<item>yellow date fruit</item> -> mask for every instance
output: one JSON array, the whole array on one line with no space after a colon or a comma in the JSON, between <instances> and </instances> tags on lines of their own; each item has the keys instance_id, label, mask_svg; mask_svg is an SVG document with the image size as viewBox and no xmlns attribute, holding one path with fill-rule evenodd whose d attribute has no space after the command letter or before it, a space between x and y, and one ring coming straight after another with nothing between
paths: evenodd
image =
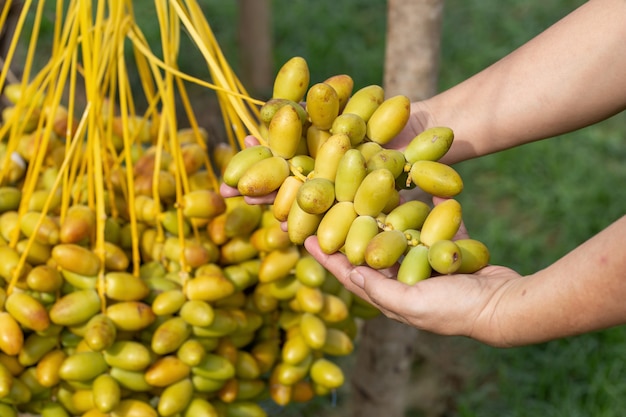
<instances>
[{"instance_id":1,"label":"yellow date fruit","mask_svg":"<svg viewBox=\"0 0 626 417\"><path fill-rule=\"evenodd\" d=\"M339 100L339 112L341 113L351 96L353 89L354 85L354 81L350 75L344 74L340 74L329 77L323 82L331 86L332 86L337 93Z\"/></svg>"},{"instance_id":2,"label":"yellow date fruit","mask_svg":"<svg viewBox=\"0 0 626 417\"><path fill-rule=\"evenodd\" d=\"M58 266L71 272L86 276L94 276L99 272L101 264L98 256L92 251L82 246L72 243L56 244L52 250L51 255Z\"/></svg>"},{"instance_id":3,"label":"yellow date fruit","mask_svg":"<svg viewBox=\"0 0 626 417\"><path fill-rule=\"evenodd\" d=\"M324 358L320 358L315 360L311 366L310 373L311 379L316 383L324 387L332 389L340 387L344 382L345 378L343 372L339 366L330 360Z\"/></svg>"},{"instance_id":4,"label":"yellow date fruit","mask_svg":"<svg viewBox=\"0 0 626 417\"><path fill-rule=\"evenodd\" d=\"M409 174L411 181L424 191L434 196L443 197L452 197L457 195L463 191L463 182L457 171L453 168L447 165L436 161L420 160L413 163Z\"/></svg>"},{"instance_id":5,"label":"yellow date fruit","mask_svg":"<svg viewBox=\"0 0 626 417\"><path fill-rule=\"evenodd\" d=\"M296 197L299 206L306 212L312 214L320 214L324 213L331 208L335 200L335 186L333 182L325 178L318 177L307 180L299 188Z\"/></svg>"},{"instance_id":6,"label":"yellow date fruit","mask_svg":"<svg viewBox=\"0 0 626 417\"><path fill-rule=\"evenodd\" d=\"M409 229L421 229L421 228L431 209L426 203L418 200L411 200L400 205L387 214L384 221L385 225L390 228L396 230L405 231Z\"/></svg>"},{"instance_id":7,"label":"yellow date fruit","mask_svg":"<svg viewBox=\"0 0 626 417\"><path fill-rule=\"evenodd\" d=\"M337 116L333 122L330 131L332 134L336 134L340 133L345 134L349 137L352 146L356 146L364 140L366 133L366 124L361 116L351 113L345 113Z\"/></svg>"},{"instance_id":8,"label":"yellow date fruit","mask_svg":"<svg viewBox=\"0 0 626 417\"><path fill-rule=\"evenodd\" d=\"M383 210L396 191L395 188L395 180L392 173L386 169L377 169L368 173L361 183L354 197L354 208L358 215L363 215L375 217L379 215Z\"/></svg>"},{"instance_id":9,"label":"yellow date fruit","mask_svg":"<svg viewBox=\"0 0 626 417\"><path fill-rule=\"evenodd\" d=\"M319 225L317 231L318 240L320 247L324 253L329 254L337 252L340 248L344 246L351 224L356 219L357 215L353 202L344 201L346 202L340 202L332 206L324 216Z\"/></svg>"},{"instance_id":10,"label":"yellow date fruit","mask_svg":"<svg viewBox=\"0 0 626 417\"><path fill-rule=\"evenodd\" d=\"M485 244L475 239L468 238L464 239L459 239L454 241L461 251L461 263L456 273L466 273L471 274L481 269L489 264L490 256L489 250Z\"/></svg>"},{"instance_id":11,"label":"yellow date fruit","mask_svg":"<svg viewBox=\"0 0 626 417\"><path fill-rule=\"evenodd\" d=\"M92 388L93 394L93 401L96 408L103 413L108 413L117 407L121 400L121 388L115 379L108 374L103 374L98 376L94 379Z\"/></svg>"},{"instance_id":12,"label":"yellow date fruit","mask_svg":"<svg viewBox=\"0 0 626 417\"><path fill-rule=\"evenodd\" d=\"M302 123L299 115L296 109L292 106L287 105L280 108L271 119L268 129L268 145L274 156L278 156L287 159L291 158L296 155L302 136Z\"/></svg>"},{"instance_id":13,"label":"yellow date fruit","mask_svg":"<svg viewBox=\"0 0 626 417\"><path fill-rule=\"evenodd\" d=\"M379 233L379 227L375 218L371 216L358 216L351 224L345 241L344 250L346 256L352 265L361 265L365 263L365 251L370 240Z\"/></svg>"},{"instance_id":14,"label":"yellow date fruit","mask_svg":"<svg viewBox=\"0 0 626 417\"><path fill-rule=\"evenodd\" d=\"M312 125L322 130L329 130L339 113L339 97L336 91L331 85L324 83L317 83L309 88L306 98L306 110L309 115Z\"/></svg>"},{"instance_id":15,"label":"yellow date fruit","mask_svg":"<svg viewBox=\"0 0 626 417\"><path fill-rule=\"evenodd\" d=\"M291 58L281 67L274 80L272 98L284 98L296 102L301 102L308 88L310 78L310 74L307 62L304 58L295 56Z\"/></svg>"},{"instance_id":16,"label":"yellow date fruit","mask_svg":"<svg viewBox=\"0 0 626 417\"><path fill-rule=\"evenodd\" d=\"M413 285L418 282L431 277L432 269L428 259L429 248L423 245L418 245L410 248L402 261L398 270L397 277L398 281L408 285Z\"/></svg>"},{"instance_id":17,"label":"yellow date fruit","mask_svg":"<svg viewBox=\"0 0 626 417\"><path fill-rule=\"evenodd\" d=\"M236 187L242 175L253 165L257 162L272 156L272 151L268 146L256 145L241 150L232 157L226 167L222 176L224 182L231 187Z\"/></svg>"},{"instance_id":18,"label":"yellow date fruit","mask_svg":"<svg viewBox=\"0 0 626 417\"><path fill-rule=\"evenodd\" d=\"M420 235L420 242L427 246L430 246L439 240L450 240L455 236L459 229L462 221L462 208L459 202L454 199L448 199L435 206L430 212L423 224Z\"/></svg>"},{"instance_id":19,"label":"yellow date fruit","mask_svg":"<svg viewBox=\"0 0 626 417\"><path fill-rule=\"evenodd\" d=\"M100 311L101 305L100 299L96 290L92 289L87 289L76 291L69 293L58 300L55 303L49 311L50 319L55 324L66 326L71 326L86 322Z\"/></svg>"},{"instance_id":20,"label":"yellow date fruit","mask_svg":"<svg viewBox=\"0 0 626 417\"><path fill-rule=\"evenodd\" d=\"M419 160L437 161L447 153L453 143L454 135L453 131L447 127L433 127L423 131L412 139L404 150L404 155L407 161L412 164Z\"/></svg>"},{"instance_id":21,"label":"yellow date fruit","mask_svg":"<svg viewBox=\"0 0 626 417\"><path fill-rule=\"evenodd\" d=\"M323 215L321 214L311 214L304 211L295 200L292 205L287 219L289 240L293 243L298 245L303 244L307 237L312 236L316 231L322 219Z\"/></svg>"},{"instance_id":22,"label":"yellow date fruit","mask_svg":"<svg viewBox=\"0 0 626 417\"><path fill-rule=\"evenodd\" d=\"M367 122L367 137L374 142L383 145L387 143L392 139L399 134L406 124L409 118L410 112L410 102L409 98L403 95L396 95L383 101L376 109Z\"/></svg>"},{"instance_id":23,"label":"yellow date fruit","mask_svg":"<svg viewBox=\"0 0 626 417\"><path fill-rule=\"evenodd\" d=\"M388 268L394 265L406 251L408 245L406 236L402 231L394 230L383 231L372 238L367 245L365 252L365 261L367 265L374 269L381 269Z\"/></svg>"},{"instance_id":24,"label":"yellow date fruit","mask_svg":"<svg viewBox=\"0 0 626 417\"><path fill-rule=\"evenodd\" d=\"M429 247L428 254L428 260L432 268L436 271L442 274L450 274L454 273L459 269L462 259L461 249L451 240L438 240Z\"/></svg>"},{"instance_id":25,"label":"yellow date fruit","mask_svg":"<svg viewBox=\"0 0 626 417\"><path fill-rule=\"evenodd\" d=\"M278 190L272 206L272 212L277 220L281 221L287 221L288 216L292 206L296 198L299 188L303 185L303 181L299 178L294 176L288 176Z\"/></svg>"},{"instance_id":26,"label":"yellow date fruit","mask_svg":"<svg viewBox=\"0 0 626 417\"><path fill-rule=\"evenodd\" d=\"M337 167L334 185L335 187L335 199L340 202L345 201L353 201L357 191L361 183L367 174L367 165L364 157L360 151L356 149L348 149L340 159Z\"/></svg>"},{"instance_id":27,"label":"yellow date fruit","mask_svg":"<svg viewBox=\"0 0 626 417\"><path fill-rule=\"evenodd\" d=\"M334 134L327 139L320 147L317 152L313 174L314 177L318 177L325 178L331 181L335 182L339 162L342 157L351 147L350 140L348 136L344 134Z\"/></svg>"},{"instance_id":28,"label":"yellow date fruit","mask_svg":"<svg viewBox=\"0 0 626 417\"><path fill-rule=\"evenodd\" d=\"M12 292L7 298L5 302L5 309L19 323L26 328L36 331L42 331L47 329L50 324L50 318L46 309L40 302L30 295L26 293L16 292Z\"/></svg>"},{"instance_id":29,"label":"yellow date fruit","mask_svg":"<svg viewBox=\"0 0 626 417\"><path fill-rule=\"evenodd\" d=\"M367 123L371 116L384 100L384 91L382 87L378 85L369 85L358 90L351 96L343 110L342 114L355 114L359 116Z\"/></svg>"},{"instance_id":30,"label":"yellow date fruit","mask_svg":"<svg viewBox=\"0 0 626 417\"><path fill-rule=\"evenodd\" d=\"M237 187L240 193L245 196L261 196L266 195L278 189L286 178L290 175L290 170L288 162L285 159L278 156L273 156L257 162L245 171L238 183Z\"/></svg>"}]
</instances>

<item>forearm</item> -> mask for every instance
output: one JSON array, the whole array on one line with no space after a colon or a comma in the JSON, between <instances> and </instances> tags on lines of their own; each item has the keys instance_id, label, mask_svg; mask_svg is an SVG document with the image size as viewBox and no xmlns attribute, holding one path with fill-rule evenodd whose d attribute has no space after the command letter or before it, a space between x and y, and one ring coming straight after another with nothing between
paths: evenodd
<instances>
[{"instance_id":1,"label":"forearm","mask_svg":"<svg viewBox=\"0 0 626 417\"><path fill-rule=\"evenodd\" d=\"M626 323L626 257L624 251L624 240L626 236L626 215L607 228L550 266L530 276L518 279L491 300L499 305L493 310L498 313L488 320L497 320L496 325L505 340L512 345L525 345L606 328Z\"/></svg>"},{"instance_id":2,"label":"forearm","mask_svg":"<svg viewBox=\"0 0 626 417\"><path fill-rule=\"evenodd\" d=\"M414 104L415 118L410 122L423 127L437 125L450 126L455 132L455 142L444 162L452 163L575 130L609 117L626 108L626 56L623 52L626 44L626 0L592 0L581 7L511 54L462 83L428 100Z\"/></svg>"}]
</instances>

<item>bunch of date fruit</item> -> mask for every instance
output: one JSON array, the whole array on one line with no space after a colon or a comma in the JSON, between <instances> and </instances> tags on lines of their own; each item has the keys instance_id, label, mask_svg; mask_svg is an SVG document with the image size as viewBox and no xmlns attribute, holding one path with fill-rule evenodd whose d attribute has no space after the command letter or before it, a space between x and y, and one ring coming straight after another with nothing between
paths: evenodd
<instances>
[{"instance_id":1,"label":"bunch of date fruit","mask_svg":"<svg viewBox=\"0 0 626 417\"><path fill-rule=\"evenodd\" d=\"M294 57L285 63L275 78L273 96L261 109L262 130L260 144L243 149L234 155L224 170L223 181L244 196L263 196L276 192L271 209L277 220L287 223L288 237L295 244L302 244L308 236L316 235L323 253L331 254L341 251L353 265L366 265L375 269L389 268L400 262L397 279L410 285L437 274L474 273L488 264L490 256L488 248L479 240L467 238L453 240L462 223L462 207L455 198L463 189L463 181L455 169L440 161L450 148L455 136L449 127L432 127L415 136L402 151L383 147L403 130L410 116L410 99L402 95L385 98L382 86L370 85L353 92L354 82L350 76L344 74L333 76L309 87L310 73L306 61L300 57ZM433 207L420 200L403 201L399 191L415 187L444 200Z\"/></svg>"}]
</instances>

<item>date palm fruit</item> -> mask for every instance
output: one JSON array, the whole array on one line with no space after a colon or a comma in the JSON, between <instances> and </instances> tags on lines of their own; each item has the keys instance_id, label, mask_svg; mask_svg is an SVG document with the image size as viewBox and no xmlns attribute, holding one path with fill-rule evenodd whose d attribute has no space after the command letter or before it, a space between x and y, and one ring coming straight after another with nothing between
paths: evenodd
<instances>
[{"instance_id":1,"label":"date palm fruit","mask_svg":"<svg viewBox=\"0 0 626 417\"><path fill-rule=\"evenodd\" d=\"M288 176L279 188L272 206L272 211L276 219L280 221L287 221L289 213L293 204L296 199L297 193L303 182L300 178L293 176Z\"/></svg>"},{"instance_id":2,"label":"date palm fruit","mask_svg":"<svg viewBox=\"0 0 626 417\"><path fill-rule=\"evenodd\" d=\"M288 162L284 159L278 156L273 156L257 162L248 168L243 174L237 183L237 187L240 193L245 196L261 196L266 195L278 189L286 178L290 175L289 166Z\"/></svg>"},{"instance_id":3,"label":"date palm fruit","mask_svg":"<svg viewBox=\"0 0 626 417\"><path fill-rule=\"evenodd\" d=\"M262 105L259 111L259 116L260 120L264 125L269 126L270 122L276 113L279 109L286 105L292 106L297 112L300 118L301 123L303 127L308 126L308 115L306 111L302 105L293 101L286 99L282 98L272 98L266 102Z\"/></svg>"},{"instance_id":4,"label":"date palm fruit","mask_svg":"<svg viewBox=\"0 0 626 417\"><path fill-rule=\"evenodd\" d=\"M321 349L326 341L327 327L323 320L316 315L309 313L303 313L300 319L300 332L306 343L311 349L317 350Z\"/></svg>"},{"instance_id":5,"label":"date palm fruit","mask_svg":"<svg viewBox=\"0 0 626 417\"><path fill-rule=\"evenodd\" d=\"M272 98L284 98L296 102L300 102L304 97L309 86L310 76L308 65L305 59L301 57L292 57L281 67L274 80Z\"/></svg>"},{"instance_id":6,"label":"date palm fruit","mask_svg":"<svg viewBox=\"0 0 626 417\"><path fill-rule=\"evenodd\" d=\"M342 114L355 114L359 116L367 123L373 113L384 100L384 89L378 85L369 85L358 90L350 97L343 110Z\"/></svg>"},{"instance_id":7,"label":"date palm fruit","mask_svg":"<svg viewBox=\"0 0 626 417\"><path fill-rule=\"evenodd\" d=\"M299 114L295 107L289 105L280 107L276 112L269 123L268 130L268 145L274 156L278 156L285 159L289 159L296 155L302 136L302 122Z\"/></svg>"},{"instance_id":8,"label":"date palm fruit","mask_svg":"<svg viewBox=\"0 0 626 417\"><path fill-rule=\"evenodd\" d=\"M331 134L338 134L340 133L345 134L350 138L351 146L356 146L364 140L366 133L366 124L361 116L351 113L344 113L337 116L334 120L330 129Z\"/></svg>"},{"instance_id":9,"label":"date palm fruit","mask_svg":"<svg viewBox=\"0 0 626 417\"><path fill-rule=\"evenodd\" d=\"M370 240L379 233L379 227L375 218L371 216L359 216L352 221L346 238L343 250L346 256L352 265L361 265L365 263L365 251Z\"/></svg>"},{"instance_id":10,"label":"date palm fruit","mask_svg":"<svg viewBox=\"0 0 626 417\"><path fill-rule=\"evenodd\" d=\"M16 210L19 206L21 199L22 192L18 188L10 186L2 186L0 189L0 213Z\"/></svg>"},{"instance_id":11,"label":"date palm fruit","mask_svg":"<svg viewBox=\"0 0 626 417\"><path fill-rule=\"evenodd\" d=\"M417 160L411 167L409 175L411 181L424 191L434 196L447 198L456 196L463 191L463 182L457 171L453 168L440 162L424 160Z\"/></svg>"},{"instance_id":12,"label":"date palm fruit","mask_svg":"<svg viewBox=\"0 0 626 417\"><path fill-rule=\"evenodd\" d=\"M290 241L295 244L303 244L306 238L313 235L316 231L322 219L323 215L319 214L311 214L304 211L295 200L291 206L287 220L288 228L287 228Z\"/></svg>"},{"instance_id":13,"label":"date palm fruit","mask_svg":"<svg viewBox=\"0 0 626 417\"><path fill-rule=\"evenodd\" d=\"M223 181L228 185L232 187L236 187L240 179L247 170L258 161L268 158L272 156L272 151L268 146L256 145L244 149L235 154L230 160L226 167L222 176Z\"/></svg>"},{"instance_id":14,"label":"date palm fruit","mask_svg":"<svg viewBox=\"0 0 626 417\"><path fill-rule=\"evenodd\" d=\"M102 413L108 413L115 409L119 404L121 400L121 388L115 379L108 374L104 373L96 377L93 382L92 389L94 406Z\"/></svg>"},{"instance_id":15,"label":"date palm fruit","mask_svg":"<svg viewBox=\"0 0 626 417\"><path fill-rule=\"evenodd\" d=\"M433 208L428 215L421 229L420 240L425 246L430 246L439 240L451 240L456 234L462 222L462 209L460 203L454 199L449 199L440 203Z\"/></svg>"},{"instance_id":16,"label":"date palm fruit","mask_svg":"<svg viewBox=\"0 0 626 417\"><path fill-rule=\"evenodd\" d=\"M488 265L490 258L490 254L488 249L484 243L474 239L467 238L465 239L459 239L454 241L461 251L461 264L456 272L459 273L470 274L479 270Z\"/></svg>"},{"instance_id":17,"label":"date palm fruit","mask_svg":"<svg viewBox=\"0 0 626 417\"><path fill-rule=\"evenodd\" d=\"M395 191L395 181L392 173L386 169L377 169L368 173L361 183L355 194L354 201L354 208L357 214L361 216L370 216L375 217L379 215L383 210Z\"/></svg>"},{"instance_id":18,"label":"date palm fruit","mask_svg":"<svg viewBox=\"0 0 626 417\"><path fill-rule=\"evenodd\" d=\"M330 85L322 82L314 85L309 88L306 97L306 110L313 126L322 130L329 130L339 113L339 97L334 88Z\"/></svg>"},{"instance_id":19,"label":"date palm fruit","mask_svg":"<svg viewBox=\"0 0 626 417\"><path fill-rule=\"evenodd\" d=\"M423 245L417 245L409 248L400 265L397 275L397 279L398 281L408 285L413 285L418 282L430 277L432 273L432 269L428 258L429 248Z\"/></svg>"},{"instance_id":20,"label":"date palm fruit","mask_svg":"<svg viewBox=\"0 0 626 417\"><path fill-rule=\"evenodd\" d=\"M47 329L50 324L50 318L46 309L41 303L32 296L23 292L14 292L8 296L5 302L5 309L20 325L27 329L38 331L43 331Z\"/></svg>"},{"instance_id":21,"label":"date palm fruit","mask_svg":"<svg viewBox=\"0 0 626 417\"><path fill-rule=\"evenodd\" d=\"M13 356L18 354L22 350L24 339L24 334L17 320L9 312L3 311L0 314L0 350L8 355Z\"/></svg>"},{"instance_id":22,"label":"date palm fruit","mask_svg":"<svg viewBox=\"0 0 626 417\"><path fill-rule=\"evenodd\" d=\"M358 149L349 149L340 159L338 163L334 184L335 188L335 197L338 202L347 201L354 201L354 197L361 183L367 174L367 165L364 157Z\"/></svg>"},{"instance_id":23,"label":"date palm fruit","mask_svg":"<svg viewBox=\"0 0 626 417\"><path fill-rule=\"evenodd\" d=\"M336 91L339 98L339 113L342 112L350 97L351 97L354 85L354 81L352 77L346 74L337 74L339 75L334 75L323 81L332 87Z\"/></svg>"},{"instance_id":24,"label":"date palm fruit","mask_svg":"<svg viewBox=\"0 0 626 417\"><path fill-rule=\"evenodd\" d=\"M333 182L328 179L320 177L316 177L308 180L299 187L296 197L299 206L306 212L312 214L323 214L332 206L335 200L335 186Z\"/></svg>"},{"instance_id":25,"label":"date palm fruit","mask_svg":"<svg viewBox=\"0 0 626 417\"><path fill-rule=\"evenodd\" d=\"M367 137L372 141L382 145L387 143L396 136L403 129L409 118L410 112L410 101L408 97L401 95L397 95L386 99L377 107L367 122Z\"/></svg>"},{"instance_id":26,"label":"date palm fruit","mask_svg":"<svg viewBox=\"0 0 626 417\"><path fill-rule=\"evenodd\" d=\"M462 253L458 246L451 240L438 240L429 247L428 254L428 260L432 268L436 271L442 274L451 274L456 272L460 266L462 261Z\"/></svg>"},{"instance_id":27,"label":"date palm fruit","mask_svg":"<svg viewBox=\"0 0 626 417\"><path fill-rule=\"evenodd\" d=\"M350 140L348 136L344 134L334 134L327 139L320 147L317 152L313 174L314 177L325 178L333 182L335 182L339 162L342 157L351 147Z\"/></svg>"},{"instance_id":28,"label":"date palm fruit","mask_svg":"<svg viewBox=\"0 0 626 417\"><path fill-rule=\"evenodd\" d=\"M370 240L365 251L365 261L367 265L374 269L382 269L391 267L397 262L407 249L407 240L403 232L398 230L387 230L379 233Z\"/></svg>"},{"instance_id":29,"label":"date palm fruit","mask_svg":"<svg viewBox=\"0 0 626 417\"><path fill-rule=\"evenodd\" d=\"M394 209L385 216L384 223L386 227L396 230L405 231L409 229L421 229L421 228L431 209L427 204L419 200L411 200L400 205Z\"/></svg>"},{"instance_id":30,"label":"date palm fruit","mask_svg":"<svg viewBox=\"0 0 626 417\"><path fill-rule=\"evenodd\" d=\"M425 130L413 138L404 150L404 155L407 161L412 164L420 160L437 161L447 153L453 143L454 135L452 129L445 127L434 127Z\"/></svg>"},{"instance_id":31,"label":"date palm fruit","mask_svg":"<svg viewBox=\"0 0 626 417\"><path fill-rule=\"evenodd\" d=\"M367 168L370 172L376 169L383 168L388 170L393 174L394 178L398 178L405 170L406 162L404 155L401 151L393 149L382 149L374 154L367 160Z\"/></svg>"},{"instance_id":32,"label":"date palm fruit","mask_svg":"<svg viewBox=\"0 0 626 417\"><path fill-rule=\"evenodd\" d=\"M311 379L316 383L326 388L332 389L340 387L344 381L344 374L340 367L336 364L325 358L320 358L315 360L311 366L310 373Z\"/></svg>"},{"instance_id":33,"label":"date palm fruit","mask_svg":"<svg viewBox=\"0 0 626 417\"><path fill-rule=\"evenodd\" d=\"M317 232L318 242L321 248L324 253L331 254L337 252L340 248L344 246L351 224L358 217L353 202L345 201L333 205L324 215L318 227Z\"/></svg>"}]
</instances>

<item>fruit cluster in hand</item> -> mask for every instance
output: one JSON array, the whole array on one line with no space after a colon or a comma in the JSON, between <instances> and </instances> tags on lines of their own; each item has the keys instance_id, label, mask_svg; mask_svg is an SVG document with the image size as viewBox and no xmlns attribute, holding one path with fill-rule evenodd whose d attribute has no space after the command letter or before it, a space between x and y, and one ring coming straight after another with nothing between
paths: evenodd
<instances>
[{"instance_id":1,"label":"fruit cluster in hand","mask_svg":"<svg viewBox=\"0 0 626 417\"><path fill-rule=\"evenodd\" d=\"M289 239L296 244L302 244L307 237L316 234L321 250L328 254L342 251L353 265L365 264L376 269L388 268L400 261L398 280L410 284L429 277L433 274L473 273L488 264L489 252L485 245L474 239L453 240L459 229L462 219L461 204L453 198L463 190L463 181L455 169L439 160L450 150L454 137L453 131L446 127L433 127L417 135L403 151L383 147L403 130L410 116L410 100L402 95L385 98L383 89L375 85L367 86L353 93L353 79L347 75L337 75L309 87L310 77L306 61L298 56L284 64L275 79L273 97L261 108L262 133L261 144L243 149L232 157L224 172L223 179L226 184L237 189L243 196L261 196L277 192L271 209L277 219L287 222ZM433 208L420 201L401 201L399 191L417 186L430 195L448 199Z\"/></svg>"}]
</instances>

